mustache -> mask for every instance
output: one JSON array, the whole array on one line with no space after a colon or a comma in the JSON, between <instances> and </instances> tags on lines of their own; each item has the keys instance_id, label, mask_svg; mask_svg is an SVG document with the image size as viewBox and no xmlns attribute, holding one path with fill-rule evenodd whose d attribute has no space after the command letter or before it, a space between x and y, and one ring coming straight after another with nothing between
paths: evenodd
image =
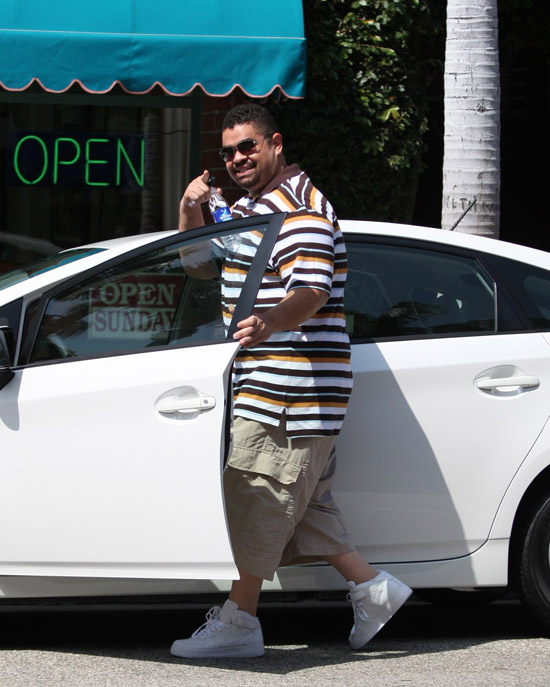
<instances>
[{"instance_id":1,"label":"mustache","mask_svg":"<svg viewBox=\"0 0 550 687\"><path fill-rule=\"evenodd\" d=\"M235 169L239 169L243 167L251 167L251 168L256 166L255 162L251 160L245 160L237 163L233 163L233 166Z\"/></svg>"}]
</instances>

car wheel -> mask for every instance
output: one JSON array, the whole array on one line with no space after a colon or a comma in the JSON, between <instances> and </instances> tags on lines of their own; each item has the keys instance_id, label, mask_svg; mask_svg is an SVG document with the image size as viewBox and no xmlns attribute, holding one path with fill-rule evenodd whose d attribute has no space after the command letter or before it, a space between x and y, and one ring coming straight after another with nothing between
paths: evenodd
<instances>
[{"instance_id":1,"label":"car wheel","mask_svg":"<svg viewBox=\"0 0 550 687\"><path fill-rule=\"evenodd\" d=\"M550 492L546 492L535 502L524 520L517 540L518 546L517 555L515 559L515 585L519 597L532 616L548 630L550 630Z\"/></svg>"}]
</instances>

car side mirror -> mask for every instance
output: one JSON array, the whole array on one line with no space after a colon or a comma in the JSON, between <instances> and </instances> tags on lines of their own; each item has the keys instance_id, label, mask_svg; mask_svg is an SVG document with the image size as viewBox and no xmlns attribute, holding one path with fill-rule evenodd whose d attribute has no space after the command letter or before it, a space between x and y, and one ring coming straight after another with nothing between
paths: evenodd
<instances>
[{"instance_id":1,"label":"car side mirror","mask_svg":"<svg viewBox=\"0 0 550 687\"><path fill-rule=\"evenodd\" d=\"M14 376L14 373L11 369L13 362L8 343L8 336L11 332L10 327L0 326L0 390L4 388Z\"/></svg>"}]
</instances>

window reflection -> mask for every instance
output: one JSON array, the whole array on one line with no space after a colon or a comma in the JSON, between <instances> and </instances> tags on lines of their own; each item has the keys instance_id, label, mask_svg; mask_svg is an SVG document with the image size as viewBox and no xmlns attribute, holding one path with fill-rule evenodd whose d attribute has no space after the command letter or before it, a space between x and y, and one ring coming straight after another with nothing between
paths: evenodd
<instances>
[{"instance_id":1,"label":"window reflection","mask_svg":"<svg viewBox=\"0 0 550 687\"><path fill-rule=\"evenodd\" d=\"M493 285L474 260L467 258L413 248L348 242L349 269L345 295L345 302L348 331L352 340L376 337L389 337L495 331L495 295Z\"/></svg>"},{"instance_id":2,"label":"window reflection","mask_svg":"<svg viewBox=\"0 0 550 687\"><path fill-rule=\"evenodd\" d=\"M234 234L221 240L185 241L150 253L110 269L49 301L32 352L30 362L144 349L160 346L172 346L223 341L227 332L221 312L236 301L264 232L247 232L253 241ZM232 283L227 280L228 273L239 276Z\"/></svg>"}]
</instances>

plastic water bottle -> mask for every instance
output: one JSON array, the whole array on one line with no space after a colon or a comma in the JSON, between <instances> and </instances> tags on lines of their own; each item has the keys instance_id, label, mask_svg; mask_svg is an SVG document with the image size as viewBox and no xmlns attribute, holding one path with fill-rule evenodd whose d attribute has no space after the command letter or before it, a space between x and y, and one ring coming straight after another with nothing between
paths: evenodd
<instances>
[{"instance_id":1,"label":"plastic water bottle","mask_svg":"<svg viewBox=\"0 0 550 687\"><path fill-rule=\"evenodd\" d=\"M215 191L215 178L212 174L206 181L211 188L211 196L208 203L210 212L213 218L216 223L227 221L233 219L229 205L223 196ZM235 253L239 250L241 243L241 234L234 234L220 237L221 242L229 253Z\"/></svg>"},{"instance_id":2,"label":"plastic water bottle","mask_svg":"<svg viewBox=\"0 0 550 687\"><path fill-rule=\"evenodd\" d=\"M211 195L208 204L211 215L216 223L225 221L232 220L231 211L229 205L222 195L216 192L215 187L215 177L211 175L207 182L211 189Z\"/></svg>"}]
</instances>

